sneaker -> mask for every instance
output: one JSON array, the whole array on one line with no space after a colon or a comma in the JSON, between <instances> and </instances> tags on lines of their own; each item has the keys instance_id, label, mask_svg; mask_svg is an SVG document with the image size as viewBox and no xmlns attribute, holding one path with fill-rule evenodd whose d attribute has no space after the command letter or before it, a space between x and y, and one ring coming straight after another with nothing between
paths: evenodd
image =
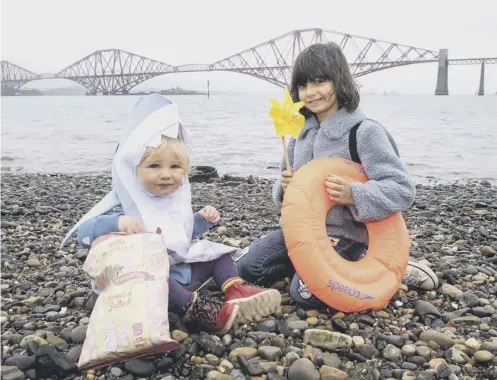
<instances>
[{"instance_id":1,"label":"sneaker","mask_svg":"<svg viewBox=\"0 0 497 380\"><path fill-rule=\"evenodd\" d=\"M239 320L244 323L257 321L277 311L281 304L281 295L279 291L275 289L266 289L246 284L235 283L228 288L226 292L226 300L228 304L239 305Z\"/></svg>"},{"instance_id":2,"label":"sneaker","mask_svg":"<svg viewBox=\"0 0 497 380\"><path fill-rule=\"evenodd\" d=\"M402 283L408 286L417 288L425 290L432 290L438 288L439 284L439 280L436 274L426 265L420 262L409 261L406 271L404 275Z\"/></svg>"},{"instance_id":3,"label":"sneaker","mask_svg":"<svg viewBox=\"0 0 497 380\"><path fill-rule=\"evenodd\" d=\"M218 335L225 335L232 327L237 317L239 308L238 305L226 303L210 297L204 297L198 296L185 316L185 322L192 324L196 327L206 332Z\"/></svg>"}]
</instances>

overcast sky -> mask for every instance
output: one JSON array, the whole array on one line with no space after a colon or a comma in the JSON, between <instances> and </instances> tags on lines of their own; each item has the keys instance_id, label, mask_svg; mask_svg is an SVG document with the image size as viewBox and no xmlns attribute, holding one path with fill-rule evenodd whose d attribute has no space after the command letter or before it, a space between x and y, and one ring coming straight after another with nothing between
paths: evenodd
<instances>
[{"instance_id":1,"label":"overcast sky","mask_svg":"<svg viewBox=\"0 0 497 380\"><path fill-rule=\"evenodd\" d=\"M184 0L176 1L78 0L1 0L1 57L37 73L54 73L96 50L111 48L119 48L175 65L191 63L211 63L292 30L304 28L322 28L431 49L448 48L450 57L497 57L497 6L495 0L450 1L434 0L401 1L397 0L357 0L353 1L315 0L284 1L276 0L227 1ZM437 64L426 64L388 70L363 77L359 80L365 90L432 94L435 87ZM168 75L145 82L142 87L177 85L194 87L210 78L213 88L238 91L244 88L250 91L269 90L276 88L258 79L231 73L197 73ZM449 87L451 93L473 94L478 88L480 66L459 67L450 68ZM488 65L486 69L486 92L497 93L497 65ZM60 85L59 81L45 81L40 87Z\"/></svg>"}]
</instances>

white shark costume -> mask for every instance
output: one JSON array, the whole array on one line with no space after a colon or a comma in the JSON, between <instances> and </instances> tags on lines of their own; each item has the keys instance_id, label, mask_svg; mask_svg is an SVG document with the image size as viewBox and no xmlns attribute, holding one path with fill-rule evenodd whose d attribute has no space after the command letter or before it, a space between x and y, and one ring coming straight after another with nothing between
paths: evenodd
<instances>
[{"instance_id":1,"label":"white shark costume","mask_svg":"<svg viewBox=\"0 0 497 380\"><path fill-rule=\"evenodd\" d=\"M140 99L131 112L129 126L124 130L114 157L112 169L112 190L88 212L81 219L66 235L60 247L62 248L70 238L86 220L102 215L119 205L122 206L124 214L138 219L143 229L150 232L156 232L159 227L170 253L169 258L170 264L200 262L215 260L225 254L235 252L236 248L205 240L192 244L193 223L194 219L191 202L191 187L187 176L185 176L181 185L175 192L165 197L155 196L145 190L136 175L136 168L147 148L160 146L163 136L182 139L190 151L191 144L181 123L176 104L157 94L153 94Z\"/></svg>"}]
</instances>

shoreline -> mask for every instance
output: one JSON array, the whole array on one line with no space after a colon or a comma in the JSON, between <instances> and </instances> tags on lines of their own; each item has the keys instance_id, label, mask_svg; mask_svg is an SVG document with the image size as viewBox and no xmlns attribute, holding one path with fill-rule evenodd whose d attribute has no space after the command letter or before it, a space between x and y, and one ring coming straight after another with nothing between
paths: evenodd
<instances>
[{"instance_id":1,"label":"shoreline","mask_svg":"<svg viewBox=\"0 0 497 380\"><path fill-rule=\"evenodd\" d=\"M261 379L260 374L266 375L266 380L292 380L319 379L319 372L351 380L383 378L434 379L434 375L457 379L497 379L496 355L497 346L497 189L487 181L472 181L468 183L417 185L416 203L404 214L412 243L411 258L428 263L439 277L442 287L431 291L401 288L384 310L358 313L332 313L300 309L288 296L288 279L273 284L283 295L282 311L252 325L242 327L218 340L212 337L185 330L178 318L169 318L173 336L182 336L181 349L172 353L153 355L96 370L95 379L205 379L210 372L209 379ZM83 380L86 374L75 369L94 302L88 277L81 268L88 251L77 246L74 238L60 251L58 247L63 237L79 218L110 190L111 180L109 172L71 174L15 173L2 172L2 251L1 322L2 377L13 380L36 377L36 369L54 373L61 367L44 365L36 356L40 345L49 344L62 354L66 368L63 376ZM221 223L202 236L211 240L243 248L279 226L279 211L273 204L271 197L272 179L227 176L215 183L192 182L192 205L195 212L209 203L221 212ZM339 337L346 345L323 348L313 341L303 343L304 332L311 329ZM242 350L247 360L230 360L228 355L236 349ZM11 257L5 261L3 254Z\"/></svg>"},{"instance_id":2,"label":"shoreline","mask_svg":"<svg viewBox=\"0 0 497 380\"><path fill-rule=\"evenodd\" d=\"M487 177L479 178L454 178L444 179L431 176L422 177L412 176L416 186L423 186L427 187L436 186L441 186L460 185L464 186L476 183L482 183L486 186L497 187L497 178L491 178ZM1 166L0 176L45 176L74 177L81 176L96 177L100 175L107 176L111 176L111 170L84 171L72 172L35 172L23 171L23 169L11 172L10 167ZM220 172L219 177L230 177L248 179L250 176L256 180L260 180L274 182L279 174L275 169L274 175L262 176L256 176L251 174L247 175L234 172Z\"/></svg>"}]
</instances>

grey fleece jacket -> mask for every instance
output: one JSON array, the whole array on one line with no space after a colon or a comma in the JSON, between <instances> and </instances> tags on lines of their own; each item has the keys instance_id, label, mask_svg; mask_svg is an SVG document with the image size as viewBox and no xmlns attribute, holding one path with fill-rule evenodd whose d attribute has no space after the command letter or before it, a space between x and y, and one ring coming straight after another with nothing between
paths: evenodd
<instances>
[{"instance_id":1,"label":"grey fleece jacket","mask_svg":"<svg viewBox=\"0 0 497 380\"><path fill-rule=\"evenodd\" d=\"M365 183L355 182L350 185L355 206L337 206L332 208L328 214L326 222L329 236L346 238L363 243L368 244L368 234L363 222L382 219L393 213L404 211L412 205L415 197L415 186L407 172L405 166L397 155L391 137L381 124L373 120L367 118L359 108L350 113L344 107L336 113L320 123L313 117L307 118L303 129L298 139L290 139L288 146L290 163L294 171L298 170L301 166L315 158L332 157L340 157L351 159L349 149L349 134L352 127L359 122L362 122L357 132L357 149L364 169L369 180ZM282 206L283 194L279 178L275 183L273 189L273 199L277 205ZM280 166L281 171L285 170L285 161L283 157Z\"/></svg>"}]
</instances>

